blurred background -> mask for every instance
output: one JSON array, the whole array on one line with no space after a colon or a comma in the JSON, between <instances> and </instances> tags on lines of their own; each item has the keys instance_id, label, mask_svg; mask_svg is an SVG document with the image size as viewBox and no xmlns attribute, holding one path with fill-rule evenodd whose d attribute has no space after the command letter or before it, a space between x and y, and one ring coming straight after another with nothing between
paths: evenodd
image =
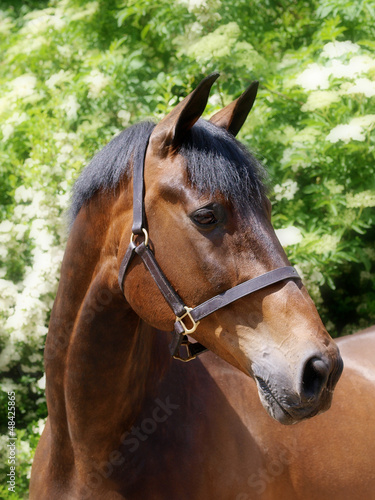
<instances>
[{"instance_id":1,"label":"blurred background","mask_svg":"<svg viewBox=\"0 0 375 500\"><path fill-rule=\"evenodd\" d=\"M375 8L372 0L264 0L260 2L249 0L69 0L31 1L2 0L0 6L0 413L0 498L27 498L28 480L33 453L46 417L43 369L43 348L67 235L66 217L72 184L92 156L124 128L145 118L158 121L205 76L215 70L222 74L213 88L205 116L209 116L239 96L252 80L261 81L255 108L238 136L266 166L275 227L292 263L297 266L332 336L345 335L375 323L375 36ZM17 409L16 423L18 447L16 495L7 491L7 391L15 390Z\"/></svg>"}]
</instances>

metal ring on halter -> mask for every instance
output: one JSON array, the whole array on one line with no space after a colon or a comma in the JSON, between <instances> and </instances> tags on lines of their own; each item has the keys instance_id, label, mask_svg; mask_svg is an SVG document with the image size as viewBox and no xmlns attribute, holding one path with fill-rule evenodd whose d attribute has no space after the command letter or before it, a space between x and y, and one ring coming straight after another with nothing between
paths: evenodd
<instances>
[{"instance_id":1,"label":"metal ring on halter","mask_svg":"<svg viewBox=\"0 0 375 500\"><path fill-rule=\"evenodd\" d=\"M181 356L179 352L176 352L172 357L185 363L193 360L197 358L197 354L192 354L190 348L191 344L187 339L187 337L184 338L187 340L183 340L180 347L185 347L186 351L186 356L185 358Z\"/></svg>"},{"instance_id":2,"label":"metal ring on halter","mask_svg":"<svg viewBox=\"0 0 375 500\"><path fill-rule=\"evenodd\" d=\"M180 323L184 330L183 335L186 335L195 332L200 322L196 322L193 318L190 313L192 310L192 308L185 306L184 307L187 313L185 313L181 316L180 317L176 316L176 321ZM192 328L188 329L183 321L182 320L186 317L188 317L192 323Z\"/></svg>"},{"instance_id":3,"label":"metal ring on halter","mask_svg":"<svg viewBox=\"0 0 375 500\"><path fill-rule=\"evenodd\" d=\"M144 234L145 237L144 244L146 246L148 245L149 237L148 233L146 229L142 228L142 230ZM135 238L137 235L132 232L131 235L130 239L130 243L133 243Z\"/></svg>"}]
</instances>

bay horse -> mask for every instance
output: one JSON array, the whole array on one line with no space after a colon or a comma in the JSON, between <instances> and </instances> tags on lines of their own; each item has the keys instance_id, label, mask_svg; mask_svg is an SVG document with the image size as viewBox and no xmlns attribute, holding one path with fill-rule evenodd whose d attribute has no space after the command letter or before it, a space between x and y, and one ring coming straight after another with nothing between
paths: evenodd
<instances>
[{"instance_id":1,"label":"bay horse","mask_svg":"<svg viewBox=\"0 0 375 500\"><path fill-rule=\"evenodd\" d=\"M296 271L290 265L271 225L270 205L263 186L261 165L235 138L255 100L258 85L255 81L244 94L206 121L201 118L217 73L205 78L192 93L179 103L159 124L143 123L126 129L97 154L75 184L72 205L72 222L45 348L46 394L49 416L35 454L30 483L30 500L185 500L314 500L375 499L375 466L374 330L334 342L330 337ZM338 344L346 365L328 412L343 366Z\"/></svg>"}]
</instances>

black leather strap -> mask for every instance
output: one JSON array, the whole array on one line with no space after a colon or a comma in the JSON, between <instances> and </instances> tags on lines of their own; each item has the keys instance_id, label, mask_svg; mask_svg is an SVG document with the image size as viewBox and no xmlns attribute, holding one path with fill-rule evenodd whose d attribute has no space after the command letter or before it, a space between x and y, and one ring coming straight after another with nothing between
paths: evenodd
<instances>
[{"instance_id":1,"label":"black leather strap","mask_svg":"<svg viewBox=\"0 0 375 500\"><path fill-rule=\"evenodd\" d=\"M131 241L128 247L124 257L121 263L119 271L119 275L118 280L121 291L124 293L123 284L125 275L128 267L131 261L134 256L136 247L135 242Z\"/></svg>"},{"instance_id":2,"label":"black leather strap","mask_svg":"<svg viewBox=\"0 0 375 500\"><path fill-rule=\"evenodd\" d=\"M185 305L183 301L179 296L170 283L159 266L152 251L142 242L136 249L135 251L142 259L144 263L164 297L166 301L176 316L180 316L185 313Z\"/></svg>"},{"instance_id":3,"label":"black leather strap","mask_svg":"<svg viewBox=\"0 0 375 500\"><path fill-rule=\"evenodd\" d=\"M146 228L146 219L144 205L144 166L145 158L150 136L150 134L145 143L138 151L135 151L133 161L133 223L132 230L133 234L141 235L143 232L143 228Z\"/></svg>"},{"instance_id":4,"label":"black leather strap","mask_svg":"<svg viewBox=\"0 0 375 500\"><path fill-rule=\"evenodd\" d=\"M164 297L166 301L176 316L182 316L185 312L185 304L171 285L158 264L153 253L147 245L143 242L137 246L133 241L131 241L120 266L119 275L118 279L120 288L124 294L123 285L124 277L133 257L137 254L141 257L144 263Z\"/></svg>"},{"instance_id":5,"label":"black leather strap","mask_svg":"<svg viewBox=\"0 0 375 500\"><path fill-rule=\"evenodd\" d=\"M242 283L208 300L194 308L190 312L191 318L196 322L239 299L271 285L287 279L301 279L294 267L288 266L286 267L278 268ZM174 329L177 334L181 334L184 330L180 322L176 321L175 324Z\"/></svg>"},{"instance_id":6,"label":"black leather strap","mask_svg":"<svg viewBox=\"0 0 375 500\"><path fill-rule=\"evenodd\" d=\"M195 359L199 355L209 350L201 344L197 342L193 343L189 341L189 339L185 336L180 337L179 335L175 334L173 339L169 347L171 355L175 358L185 362ZM180 355L180 347L186 347L186 356L184 357Z\"/></svg>"}]
</instances>

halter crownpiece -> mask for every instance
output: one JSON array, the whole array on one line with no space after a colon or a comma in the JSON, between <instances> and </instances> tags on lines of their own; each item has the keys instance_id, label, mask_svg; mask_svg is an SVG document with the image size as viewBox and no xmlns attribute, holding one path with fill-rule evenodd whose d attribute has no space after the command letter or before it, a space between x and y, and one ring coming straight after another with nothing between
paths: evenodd
<instances>
[{"instance_id":1,"label":"halter crownpiece","mask_svg":"<svg viewBox=\"0 0 375 500\"><path fill-rule=\"evenodd\" d=\"M123 285L127 269L136 254L140 257L176 317L174 325L173 338L169 347L171 354L174 358L185 362L193 359L209 349L197 342L192 344L186 336L196 331L200 321L207 316L239 299L271 285L287 279L300 279L296 269L290 266L278 268L233 287L215 296L193 308L188 307L174 289L158 264L153 252L148 245L149 237L147 230L144 200L144 167L146 153L151 133L142 148L135 152L133 163L133 220L132 233L129 245L120 266L118 281L122 292L124 293ZM203 85L207 85L207 81L216 79L215 75L211 75L201 82L196 91ZM187 353L187 357L181 357L179 351L181 346L185 346Z\"/></svg>"}]
</instances>

